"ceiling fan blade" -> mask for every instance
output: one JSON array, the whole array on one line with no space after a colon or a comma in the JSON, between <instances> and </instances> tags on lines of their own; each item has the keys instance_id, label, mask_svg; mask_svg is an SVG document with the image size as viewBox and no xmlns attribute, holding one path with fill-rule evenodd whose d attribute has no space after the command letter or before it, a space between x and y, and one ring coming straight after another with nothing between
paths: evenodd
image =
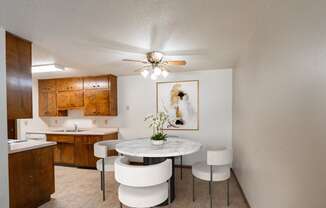
<instances>
[{"instance_id":1,"label":"ceiling fan blade","mask_svg":"<svg viewBox=\"0 0 326 208\"><path fill-rule=\"evenodd\" d=\"M174 60L172 61L165 61L165 64L170 65L186 65L186 61L184 60Z\"/></svg>"},{"instance_id":2,"label":"ceiling fan blade","mask_svg":"<svg viewBox=\"0 0 326 208\"><path fill-rule=\"evenodd\" d=\"M149 64L147 63L149 62L140 60L126 59L122 59L122 61L135 62L146 64Z\"/></svg>"}]
</instances>

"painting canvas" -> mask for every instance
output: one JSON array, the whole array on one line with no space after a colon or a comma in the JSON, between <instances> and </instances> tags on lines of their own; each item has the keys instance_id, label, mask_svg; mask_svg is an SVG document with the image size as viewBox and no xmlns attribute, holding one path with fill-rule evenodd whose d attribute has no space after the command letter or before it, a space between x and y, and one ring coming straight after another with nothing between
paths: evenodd
<instances>
[{"instance_id":1,"label":"painting canvas","mask_svg":"<svg viewBox=\"0 0 326 208\"><path fill-rule=\"evenodd\" d=\"M166 124L164 129L173 130L198 130L199 128L198 114L199 104L198 98L199 96L199 81L198 80L194 81L187 81L165 82L157 82L157 112L164 112L169 115L169 119Z\"/></svg>"}]
</instances>

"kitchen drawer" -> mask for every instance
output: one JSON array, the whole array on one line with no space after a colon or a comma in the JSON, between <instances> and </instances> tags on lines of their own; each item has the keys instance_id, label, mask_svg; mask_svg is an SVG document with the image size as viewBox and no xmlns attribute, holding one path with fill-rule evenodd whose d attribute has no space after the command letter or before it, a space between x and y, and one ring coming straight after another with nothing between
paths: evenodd
<instances>
[{"instance_id":1,"label":"kitchen drawer","mask_svg":"<svg viewBox=\"0 0 326 208\"><path fill-rule=\"evenodd\" d=\"M60 143L72 143L72 145L75 141L74 140L74 136L72 135L47 135L47 140L50 141L54 141Z\"/></svg>"},{"instance_id":2,"label":"kitchen drawer","mask_svg":"<svg viewBox=\"0 0 326 208\"><path fill-rule=\"evenodd\" d=\"M75 144L89 144L89 140L88 136L75 136Z\"/></svg>"}]
</instances>

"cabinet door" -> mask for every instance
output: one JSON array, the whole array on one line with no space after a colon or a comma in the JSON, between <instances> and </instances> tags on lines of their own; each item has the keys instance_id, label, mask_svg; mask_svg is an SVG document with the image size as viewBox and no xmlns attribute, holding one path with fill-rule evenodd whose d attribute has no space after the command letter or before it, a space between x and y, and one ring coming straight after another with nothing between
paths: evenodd
<instances>
[{"instance_id":1,"label":"cabinet door","mask_svg":"<svg viewBox=\"0 0 326 208\"><path fill-rule=\"evenodd\" d=\"M64 91L66 92L58 92L57 95L57 104L59 109L68 109L70 106L70 92L68 91Z\"/></svg>"},{"instance_id":2,"label":"cabinet door","mask_svg":"<svg viewBox=\"0 0 326 208\"><path fill-rule=\"evenodd\" d=\"M7 107L7 118L9 119L32 118L32 80L31 65L32 59L31 54L32 50L31 46L31 42L18 37L7 32L6 35L6 73Z\"/></svg>"},{"instance_id":3,"label":"cabinet door","mask_svg":"<svg viewBox=\"0 0 326 208\"><path fill-rule=\"evenodd\" d=\"M75 136L75 165L79 167L89 167L89 145L88 136Z\"/></svg>"},{"instance_id":4,"label":"cabinet door","mask_svg":"<svg viewBox=\"0 0 326 208\"><path fill-rule=\"evenodd\" d=\"M90 89L95 89L97 85L97 82L96 77L85 77L84 80L84 88L85 90Z\"/></svg>"},{"instance_id":5,"label":"cabinet door","mask_svg":"<svg viewBox=\"0 0 326 208\"><path fill-rule=\"evenodd\" d=\"M35 187L33 172L34 174L34 166L32 162L34 158L31 151L26 151L13 154L9 154L9 180L10 206L11 208L32 207L38 207L35 203L35 190L34 185Z\"/></svg>"},{"instance_id":6,"label":"cabinet door","mask_svg":"<svg viewBox=\"0 0 326 208\"><path fill-rule=\"evenodd\" d=\"M69 107L73 108L82 107L84 104L84 92L82 91L71 91L69 94Z\"/></svg>"},{"instance_id":7,"label":"cabinet door","mask_svg":"<svg viewBox=\"0 0 326 208\"><path fill-rule=\"evenodd\" d=\"M94 154L94 144L99 141L102 141L103 139L103 137L101 136L88 136L89 140L89 146L88 144L89 152L89 156L88 154L89 160L89 166L92 167L96 167L96 163L99 158L95 157Z\"/></svg>"},{"instance_id":8,"label":"cabinet door","mask_svg":"<svg viewBox=\"0 0 326 208\"><path fill-rule=\"evenodd\" d=\"M110 115L109 97L109 91L107 90L97 90L96 93L96 101L97 115Z\"/></svg>"},{"instance_id":9,"label":"cabinet door","mask_svg":"<svg viewBox=\"0 0 326 208\"><path fill-rule=\"evenodd\" d=\"M57 94L58 98L58 108L61 109L65 109L82 107L84 104L84 92L82 91L65 91L63 92L58 92Z\"/></svg>"},{"instance_id":10,"label":"cabinet door","mask_svg":"<svg viewBox=\"0 0 326 208\"><path fill-rule=\"evenodd\" d=\"M117 95L117 77L112 75L109 75L109 93L110 91L109 98L109 114L112 116L117 116L118 112Z\"/></svg>"},{"instance_id":11,"label":"cabinet door","mask_svg":"<svg viewBox=\"0 0 326 208\"><path fill-rule=\"evenodd\" d=\"M79 90L83 90L83 79L81 78L65 78L63 79L58 79L56 84L57 86L57 90L60 91L68 91Z\"/></svg>"},{"instance_id":12,"label":"cabinet door","mask_svg":"<svg viewBox=\"0 0 326 208\"><path fill-rule=\"evenodd\" d=\"M56 92L39 92L39 115L42 116L56 116L57 114L57 99Z\"/></svg>"},{"instance_id":13,"label":"cabinet door","mask_svg":"<svg viewBox=\"0 0 326 208\"><path fill-rule=\"evenodd\" d=\"M55 192L54 166L53 153L53 147L46 147L48 148L43 148L37 149L32 151L34 160L34 172L35 170L34 177L34 182L37 187L35 190L36 197L35 200L36 201L38 205L43 203L43 201L49 199L50 195Z\"/></svg>"},{"instance_id":14,"label":"cabinet door","mask_svg":"<svg viewBox=\"0 0 326 208\"><path fill-rule=\"evenodd\" d=\"M108 89L109 85L108 78L108 76L97 76L93 77L88 77L84 78L84 89Z\"/></svg>"},{"instance_id":15,"label":"cabinet door","mask_svg":"<svg viewBox=\"0 0 326 208\"><path fill-rule=\"evenodd\" d=\"M96 94L96 90L85 90L84 95L84 115L89 116L93 116L97 114L97 109Z\"/></svg>"},{"instance_id":16,"label":"cabinet door","mask_svg":"<svg viewBox=\"0 0 326 208\"><path fill-rule=\"evenodd\" d=\"M60 146L61 144L59 143L58 142L54 148L54 163L57 164L61 163L61 150ZM47 135L47 141L50 141L57 142L57 139L55 135Z\"/></svg>"},{"instance_id":17,"label":"cabinet door","mask_svg":"<svg viewBox=\"0 0 326 208\"><path fill-rule=\"evenodd\" d=\"M39 80L38 83L39 91L42 92L55 92L56 90L56 80L52 79L48 79L50 80Z\"/></svg>"},{"instance_id":18,"label":"cabinet door","mask_svg":"<svg viewBox=\"0 0 326 208\"><path fill-rule=\"evenodd\" d=\"M74 165L74 144L70 143L61 143L60 145L61 159L61 163L70 165Z\"/></svg>"}]
</instances>

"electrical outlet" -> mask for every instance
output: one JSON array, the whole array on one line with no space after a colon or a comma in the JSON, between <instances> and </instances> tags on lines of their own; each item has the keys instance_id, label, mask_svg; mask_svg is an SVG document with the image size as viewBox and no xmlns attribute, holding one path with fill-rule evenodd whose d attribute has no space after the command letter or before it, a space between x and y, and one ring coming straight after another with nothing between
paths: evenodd
<instances>
[{"instance_id":1,"label":"electrical outlet","mask_svg":"<svg viewBox=\"0 0 326 208\"><path fill-rule=\"evenodd\" d=\"M108 125L108 121L107 118L104 122L105 125Z\"/></svg>"},{"instance_id":2,"label":"electrical outlet","mask_svg":"<svg viewBox=\"0 0 326 208\"><path fill-rule=\"evenodd\" d=\"M96 119L94 119L93 121L92 119L92 124L95 125L96 123Z\"/></svg>"}]
</instances>

